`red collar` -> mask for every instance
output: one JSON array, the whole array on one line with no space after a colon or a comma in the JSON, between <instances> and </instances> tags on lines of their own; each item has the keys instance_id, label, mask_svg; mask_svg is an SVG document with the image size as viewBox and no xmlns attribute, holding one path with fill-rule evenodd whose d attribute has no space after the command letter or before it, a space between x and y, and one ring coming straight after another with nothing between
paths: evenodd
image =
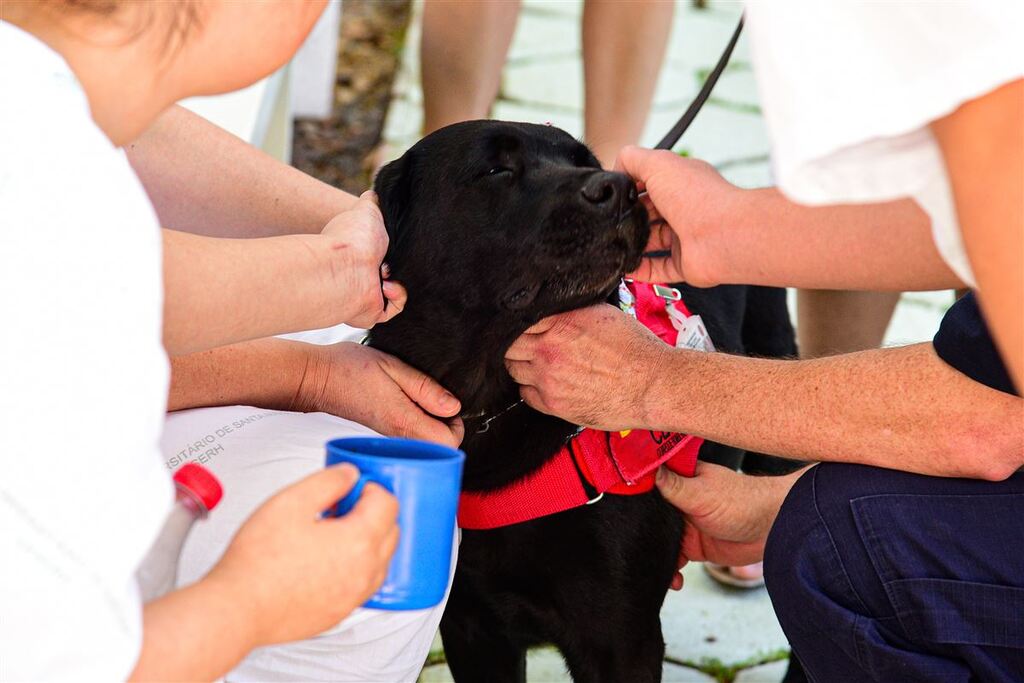
<instances>
[{"instance_id":1,"label":"red collar","mask_svg":"<svg viewBox=\"0 0 1024 683\"><path fill-rule=\"evenodd\" d=\"M641 430L611 432L583 429L543 466L526 477L499 490L482 493L464 491L460 497L458 523L462 529L492 529L527 521L596 502L606 493L614 495L635 495L647 492L654 488L655 472L661 464L684 476L693 476L699 449L703 439L689 435ZM675 291L642 283L629 282L622 294L624 310L631 313L667 343L675 345L678 333L667 311L669 305L685 316L690 314Z\"/></svg>"}]
</instances>

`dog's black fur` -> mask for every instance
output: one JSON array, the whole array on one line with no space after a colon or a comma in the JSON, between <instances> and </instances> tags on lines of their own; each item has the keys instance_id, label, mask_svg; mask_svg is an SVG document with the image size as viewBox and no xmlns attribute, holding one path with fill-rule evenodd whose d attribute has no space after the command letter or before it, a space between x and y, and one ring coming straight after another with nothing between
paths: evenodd
<instances>
[{"instance_id":1,"label":"dog's black fur","mask_svg":"<svg viewBox=\"0 0 1024 683\"><path fill-rule=\"evenodd\" d=\"M387 256L393 278L406 286L410 298L402 315L373 329L369 343L430 374L461 400L466 421L464 490L493 491L541 467L575 431L577 426L519 404L499 416L480 434L483 417L497 414L518 401L518 390L502 363L506 350L525 329L544 316L604 301L614 294L620 275L637 266L648 236L647 216L628 177L603 171L590 151L563 131L540 125L477 121L453 125L428 136L379 173L375 186L391 240ZM682 527L681 516L656 490L634 497L607 496L596 504L493 531L464 531L454 584L441 627L449 667L457 681L524 681L526 648L547 642L559 647L575 681L660 681L664 648L658 612L674 572ZM685 291L687 304L702 314L714 339L730 350L743 350L749 288Z\"/></svg>"}]
</instances>

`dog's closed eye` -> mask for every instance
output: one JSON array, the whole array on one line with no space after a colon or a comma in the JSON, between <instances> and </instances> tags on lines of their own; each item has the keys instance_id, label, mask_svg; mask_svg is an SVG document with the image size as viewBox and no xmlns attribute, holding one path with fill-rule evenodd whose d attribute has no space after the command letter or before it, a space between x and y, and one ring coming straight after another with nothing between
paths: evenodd
<instances>
[{"instance_id":1,"label":"dog's closed eye","mask_svg":"<svg viewBox=\"0 0 1024 683\"><path fill-rule=\"evenodd\" d=\"M502 166L500 165L492 167L487 171L485 175L490 177L514 173L514 169L507 166Z\"/></svg>"}]
</instances>

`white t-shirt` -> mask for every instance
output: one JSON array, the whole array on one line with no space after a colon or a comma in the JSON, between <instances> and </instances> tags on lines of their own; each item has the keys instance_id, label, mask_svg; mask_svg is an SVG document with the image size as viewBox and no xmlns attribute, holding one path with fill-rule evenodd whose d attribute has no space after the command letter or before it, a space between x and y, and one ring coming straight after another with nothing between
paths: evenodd
<instances>
[{"instance_id":1,"label":"white t-shirt","mask_svg":"<svg viewBox=\"0 0 1024 683\"><path fill-rule=\"evenodd\" d=\"M337 437L375 435L370 429L347 420L322 413L299 413L242 406L229 406L180 411L168 416L162 441L167 467L175 469L190 461L200 463L218 477L224 489L224 497L208 518L196 524L185 543L178 568L178 587L185 586L203 577L221 557L237 531L259 505L285 487L325 467L325 442ZM225 679L229 681L332 681L354 683L415 683L437 632L445 601L431 609L394 611L359 608L334 627L309 639L254 649ZM312 336L337 338L338 329L296 335L309 340ZM452 549L452 576L457 548Z\"/></svg>"},{"instance_id":2,"label":"white t-shirt","mask_svg":"<svg viewBox=\"0 0 1024 683\"><path fill-rule=\"evenodd\" d=\"M936 246L953 271L969 285L974 281L964 250L943 160L927 124L954 111L959 105L1024 76L1024 3L1019 0L918 2L858 2L847 0L788 0L784 2L748 2L746 8L751 51L773 152L774 173L780 189L796 201L812 204L879 201L911 196L931 215Z\"/></svg>"},{"instance_id":3,"label":"white t-shirt","mask_svg":"<svg viewBox=\"0 0 1024 683\"><path fill-rule=\"evenodd\" d=\"M156 215L123 152L113 146L92 121L86 97L64 60L39 40L9 24L0 22L0 328L0 665L0 680L124 680L136 663L141 641L141 609L133 574L169 511L173 490L158 447L167 395L168 365L161 343L162 281L160 237Z\"/></svg>"}]
</instances>

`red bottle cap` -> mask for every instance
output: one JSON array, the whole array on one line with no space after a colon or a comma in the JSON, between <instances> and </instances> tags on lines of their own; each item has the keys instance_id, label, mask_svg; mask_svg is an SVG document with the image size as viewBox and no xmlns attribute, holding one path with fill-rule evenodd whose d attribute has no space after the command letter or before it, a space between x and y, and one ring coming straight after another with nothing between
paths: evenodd
<instances>
[{"instance_id":1,"label":"red bottle cap","mask_svg":"<svg viewBox=\"0 0 1024 683\"><path fill-rule=\"evenodd\" d=\"M187 463L174 473L173 479L178 485L188 490L203 504L207 511L212 510L221 500L223 492L221 484L213 474L203 467L195 463Z\"/></svg>"}]
</instances>

